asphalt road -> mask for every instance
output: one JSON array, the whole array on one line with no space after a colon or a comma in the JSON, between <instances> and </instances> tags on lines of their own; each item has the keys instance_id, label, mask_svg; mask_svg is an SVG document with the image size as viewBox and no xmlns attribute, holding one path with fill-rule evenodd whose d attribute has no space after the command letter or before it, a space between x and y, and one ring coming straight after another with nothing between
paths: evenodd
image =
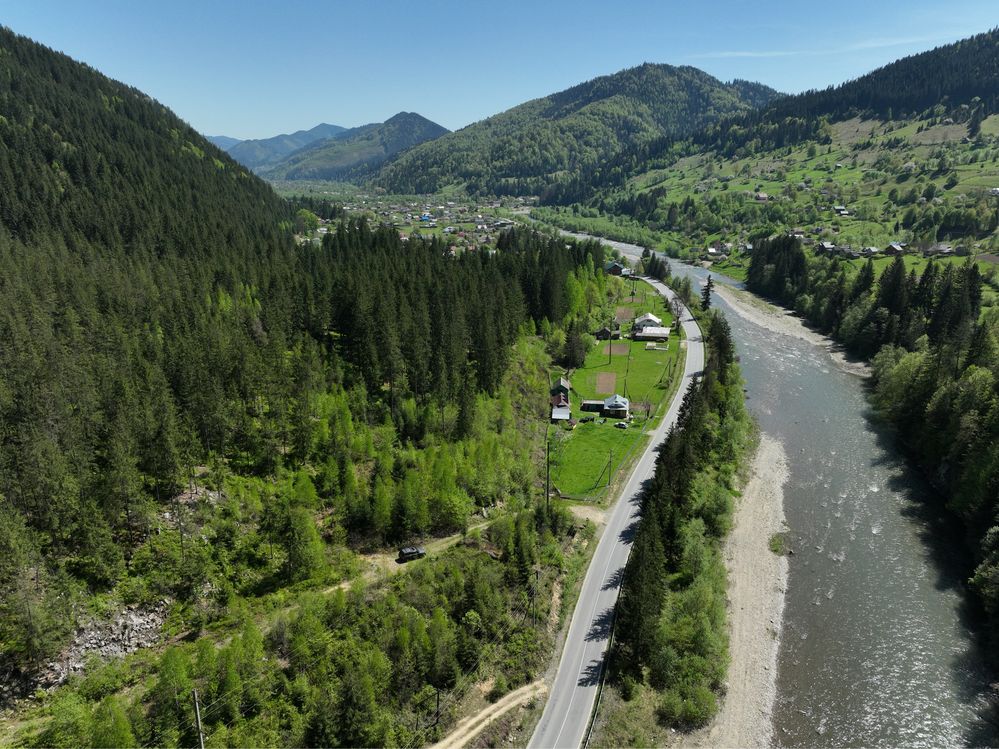
<instances>
[{"instance_id":1,"label":"asphalt road","mask_svg":"<svg viewBox=\"0 0 999 749\"><path fill-rule=\"evenodd\" d=\"M637 525L642 484L653 476L658 447L676 421L682 399L694 376L704 369L704 352L701 331L685 308L681 322L687 340L684 379L659 426L654 432L647 448L639 459L618 500L611 511L586 575L572 619L559 666L542 715L529 744L532 749L578 749L584 741L597 696L607 656L614 609ZM674 293L658 281L649 281L656 290L672 299Z\"/></svg>"}]
</instances>

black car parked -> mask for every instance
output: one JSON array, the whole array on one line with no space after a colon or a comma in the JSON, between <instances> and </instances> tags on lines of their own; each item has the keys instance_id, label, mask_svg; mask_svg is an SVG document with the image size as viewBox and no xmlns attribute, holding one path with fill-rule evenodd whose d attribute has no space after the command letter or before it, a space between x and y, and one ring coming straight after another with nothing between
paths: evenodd
<instances>
[{"instance_id":1,"label":"black car parked","mask_svg":"<svg viewBox=\"0 0 999 749\"><path fill-rule=\"evenodd\" d=\"M404 547L399 549L398 563L403 563L422 558L426 556L426 550L422 547Z\"/></svg>"}]
</instances>

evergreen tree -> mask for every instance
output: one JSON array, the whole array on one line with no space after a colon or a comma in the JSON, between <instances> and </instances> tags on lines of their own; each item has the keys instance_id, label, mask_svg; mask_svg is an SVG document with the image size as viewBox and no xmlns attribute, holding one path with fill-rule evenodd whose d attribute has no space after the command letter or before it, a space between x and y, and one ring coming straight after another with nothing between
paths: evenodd
<instances>
[{"instance_id":1,"label":"evergreen tree","mask_svg":"<svg viewBox=\"0 0 999 749\"><path fill-rule=\"evenodd\" d=\"M711 306L711 295L714 285L711 275L709 275L701 294L701 309L707 311Z\"/></svg>"}]
</instances>

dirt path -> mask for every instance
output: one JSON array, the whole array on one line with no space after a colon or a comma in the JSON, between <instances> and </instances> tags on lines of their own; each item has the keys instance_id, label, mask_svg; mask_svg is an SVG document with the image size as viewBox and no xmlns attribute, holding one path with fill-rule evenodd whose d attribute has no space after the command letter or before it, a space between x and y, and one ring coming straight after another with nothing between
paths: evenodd
<instances>
[{"instance_id":1,"label":"dirt path","mask_svg":"<svg viewBox=\"0 0 999 749\"><path fill-rule=\"evenodd\" d=\"M460 749L466 745L480 732L493 722L518 706L527 702L536 697L544 694L548 690L543 680L538 680L509 693L495 703L488 706L476 714L463 719L450 734L441 741L431 747L431 749Z\"/></svg>"},{"instance_id":2,"label":"dirt path","mask_svg":"<svg viewBox=\"0 0 999 749\"><path fill-rule=\"evenodd\" d=\"M709 726L684 738L683 745L698 747L769 747L772 739L772 714L776 693L777 661L788 571L788 558L773 553L769 547L770 537L786 528L783 509L783 485L788 477L787 459L781 443L764 434L753 461L751 478L736 506L734 527L726 541L725 553L729 579L728 591L731 664L729 668L725 694L719 714Z\"/></svg>"},{"instance_id":3,"label":"dirt path","mask_svg":"<svg viewBox=\"0 0 999 749\"><path fill-rule=\"evenodd\" d=\"M413 564L401 564L397 562L397 554L389 552L376 552L360 555L365 566L363 571L360 575L323 589L322 594L328 594L339 589L347 590L360 579L370 584L378 579L388 577L399 573ZM469 526L467 531L436 539L426 543L425 548L429 555L435 555L457 544L470 532L486 528L493 520L489 519Z\"/></svg>"}]
</instances>

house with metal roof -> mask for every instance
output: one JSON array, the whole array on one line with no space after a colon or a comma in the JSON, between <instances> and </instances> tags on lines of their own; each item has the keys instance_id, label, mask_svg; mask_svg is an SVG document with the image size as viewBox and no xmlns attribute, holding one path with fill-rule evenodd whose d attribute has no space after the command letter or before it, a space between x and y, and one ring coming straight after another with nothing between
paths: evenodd
<instances>
[{"instance_id":1,"label":"house with metal roof","mask_svg":"<svg viewBox=\"0 0 999 749\"><path fill-rule=\"evenodd\" d=\"M612 418L627 418L629 414L630 404L628 399L618 394L614 394L604 400L604 407L603 412L605 416Z\"/></svg>"},{"instance_id":2,"label":"house with metal roof","mask_svg":"<svg viewBox=\"0 0 999 749\"><path fill-rule=\"evenodd\" d=\"M651 313L645 313L633 321L632 330L636 331L649 326L654 326L659 327L662 323L662 319Z\"/></svg>"}]
</instances>

